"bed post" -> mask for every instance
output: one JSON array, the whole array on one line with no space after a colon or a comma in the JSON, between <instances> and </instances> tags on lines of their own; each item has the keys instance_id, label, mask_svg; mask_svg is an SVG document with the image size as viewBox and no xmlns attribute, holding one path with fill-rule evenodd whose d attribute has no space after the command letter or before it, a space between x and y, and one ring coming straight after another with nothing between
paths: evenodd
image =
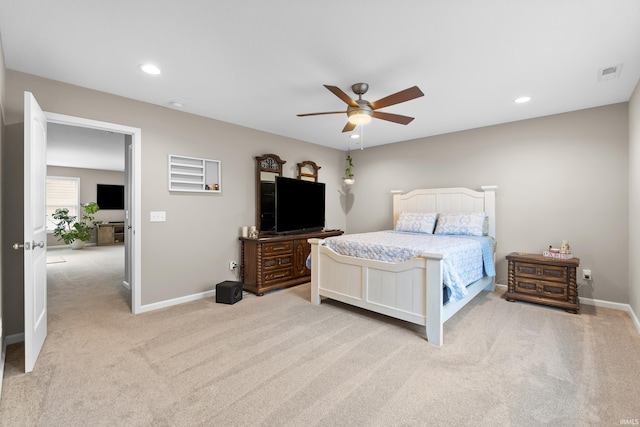
<instances>
[{"instance_id":1,"label":"bed post","mask_svg":"<svg viewBox=\"0 0 640 427\"><path fill-rule=\"evenodd\" d=\"M485 198L484 203L485 207L485 211L489 219L489 227L488 234L494 238L497 238L496 233L496 216L495 195L496 189L499 187L494 185L492 186L482 186L481 188L484 192Z\"/></svg>"},{"instance_id":2,"label":"bed post","mask_svg":"<svg viewBox=\"0 0 640 427\"><path fill-rule=\"evenodd\" d=\"M320 268L319 261L319 245L322 240L317 238L307 239L311 246L311 295L310 299L311 303L315 305L319 305L321 301L319 293Z\"/></svg>"},{"instance_id":3,"label":"bed post","mask_svg":"<svg viewBox=\"0 0 640 427\"><path fill-rule=\"evenodd\" d=\"M443 278L442 269L442 256L440 259L426 258L426 281L427 285L426 294L426 334L428 342L437 346L443 345L443 322L442 318L443 300L443 291L442 282Z\"/></svg>"}]
</instances>

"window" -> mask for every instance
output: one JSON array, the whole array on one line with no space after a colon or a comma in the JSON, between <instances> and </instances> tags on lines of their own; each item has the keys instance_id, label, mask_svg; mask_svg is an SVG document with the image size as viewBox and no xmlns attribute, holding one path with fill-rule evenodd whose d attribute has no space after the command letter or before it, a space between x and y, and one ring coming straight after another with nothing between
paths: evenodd
<instances>
[{"instance_id":1,"label":"window","mask_svg":"<svg viewBox=\"0 0 640 427\"><path fill-rule=\"evenodd\" d=\"M79 207L80 178L76 177L69 177L47 176L46 189L46 197L47 231L54 231L58 221L52 218L53 213L59 208L69 208L69 215L78 216Z\"/></svg>"}]
</instances>

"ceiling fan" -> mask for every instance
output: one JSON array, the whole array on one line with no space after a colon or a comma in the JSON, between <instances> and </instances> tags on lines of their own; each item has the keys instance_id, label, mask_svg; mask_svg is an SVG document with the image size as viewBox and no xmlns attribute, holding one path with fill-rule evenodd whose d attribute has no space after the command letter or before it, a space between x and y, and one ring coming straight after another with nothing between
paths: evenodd
<instances>
[{"instance_id":1,"label":"ceiling fan","mask_svg":"<svg viewBox=\"0 0 640 427\"><path fill-rule=\"evenodd\" d=\"M369 87L368 83L357 83L351 86L354 93L358 95L358 99L354 100L339 88L335 86L325 85L324 86L348 105L347 111L340 111L300 114L296 115L299 117L332 114L342 114L346 113L349 120L341 132L348 132L353 130L359 124L365 124L370 122L374 118L380 119L405 125L411 122L415 118L406 116L376 111L379 109L411 100L422 96L425 94L416 86L409 88L372 102L362 99L362 95L366 93Z\"/></svg>"}]
</instances>

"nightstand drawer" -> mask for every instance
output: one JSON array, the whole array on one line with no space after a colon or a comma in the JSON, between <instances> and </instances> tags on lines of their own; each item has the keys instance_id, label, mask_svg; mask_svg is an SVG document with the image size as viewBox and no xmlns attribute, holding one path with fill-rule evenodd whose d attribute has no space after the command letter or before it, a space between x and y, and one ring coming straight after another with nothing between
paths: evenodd
<instances>
[{"instance_id":1,"label":"nightstand drawer","mask_svg":"<svg viewBox=\"0 0 640 427\"><path fill-rule=\"evenodd\" d=\"M520 277L526 277L544 280L548 280L566 283L568 279L568 272L567 267L562 266L538 264L531 263L515 262L515 274Z\"/></svg>"},{"instance_id":2,"label":"nightstand drawer","mask_svg":"<svg viewBox=\"0 0 640 427\"><path fill-rule=\"evenodd\" d=\"M555 299L563 301L566 301L568 297L568 286L558 283L527 279L518 277L515 281L515 292L529 295Z\"/></svg>"}]
</instances>

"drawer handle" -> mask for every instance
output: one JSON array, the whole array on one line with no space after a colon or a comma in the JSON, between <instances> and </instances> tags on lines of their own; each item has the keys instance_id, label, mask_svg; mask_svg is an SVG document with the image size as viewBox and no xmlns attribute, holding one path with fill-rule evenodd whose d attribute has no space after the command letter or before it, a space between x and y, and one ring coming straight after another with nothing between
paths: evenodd
<instances>
[{"instance_id":1,"label":"drawer handle","mask_svg":"<svg viewBox=\"0 0 640 427\"><path fill-rule=\"evenodd\" d=\"M283 250L286 248L284 247L274 247L273 250Z\"/></svg>"},{"instance_id":2,"label":"drawer handle","mask_svg":"<svg viewBox=\"0 0 640 427\"><path fill-rule=\"evenodd\" d=\"M287 274L285 273L279 273L281 274L279 274L273 276L274 280L275 278L279 278L287 276Z\"/></svg>"}]
</instances>

